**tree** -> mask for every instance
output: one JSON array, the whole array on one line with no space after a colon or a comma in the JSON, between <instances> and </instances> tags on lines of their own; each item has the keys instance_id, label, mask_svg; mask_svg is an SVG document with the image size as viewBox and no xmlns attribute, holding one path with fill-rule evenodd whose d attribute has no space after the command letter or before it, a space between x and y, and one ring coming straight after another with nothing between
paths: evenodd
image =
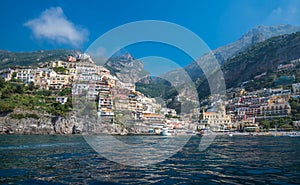
<instances>
[{"instance_id":1,"label":"tree","mask_svg":"<svg viewBox=\"0 0 300 185\"><path fill-rule=\"evenodd\" d=\"M39 92L38 90L38 95L47 96L51 96L52 92L49 90L40 90Z\"/></svg>"},{"instance_id":2,"label":"tree","mask_svg":"<svg viewBox=\"0 0 300 185\"><path fill-rule=\"evenodd\" d=\"M294 120L299 120L300 118L300 99L298 98L291 98L289 101L290 105L292 110L291 111L293 119Z\"/></svg>"},{"instance_id":3,"label":"tree","mask_svg":"<svg viewBox=\"0 0 300 185\"><path fill-rule=\"evenodd\" d=\"M12 79L15 79L17 75L16 71L15 73L14 71L12 74Z\"/></svg>"},{"instance_id":4,"label":"tree","mask_svg":"<svg viewBox=\"0 0 300 185\"><path fill-rule=\"evenodd\" d=\"M53 69L56 73L63 74L67 74L68 73L68 69L67 69L63 67L54 67Z\"/></svg>"},{"instance_id":5,"label":"tree","mask_svg":"<svg viewBox=\"0 0 300 185\"><path fill-rule=\"evenodd\" d=\"M4 86L5 88L5 80L4 79L0 77L0 88L1 90Z\"/></svg>"},{"instance_id":6,"label":"tree","mask_svg":"<svg viewBox=\"0 0 300 185\"><path fill-rule=\"evenodd\" d=\"M290 124L284 124L279 127L282 129L289 130L293 128Z\"/></svg>"},{"instance_id":7,"label":"tree","mask_svg":"<svg viewBox=\"0 0 300 185\"><path fill-rule=\"evenodd\" d=\"M72 93L72 89L70 88L65 88L63 89L59 92L59 96L67 96L71 94Z\"/></svg>"},{"instance_id":8,"label":"tree","mask_svg":"<svg viewBox=\"0 0 300 185\"><path fill-rule=\"evenodd\" d=\"M261 122L264 129L270 129L270 122L266 120L262 120L262 122Z\"/></svg>"},{"instance_id":9,"label":"tree","mask_svg":"<svg viewBox=\"0 0 300 185\"><path fill-rule=\"evenodd\" d=\"M0 101L0 113L4 113L11 112L14 110L14 106L8 102Z\"/></svg>"},{"instance_id":10,"label":"tree","mask_svg":"<svg viewBox=\"0 0 300 185\"><path fill-rule=\"evenodd\" d=\"M24 93L23 85L17 84L16 86L15 93L22 94Z\"/></svg>"},{"instance_id":11,"label":"tree","mask_svg":"<svg viewBox=\"0 0 300 185\"><path fill-rule=\"evenodd\" d=\"M35 88L35 86L33 82L30 82L28 85L28 90L33 91Z\"/></svg>"},{"instance_id":12,"label":"tree","mask_svg":"<svg viewBox=\"0 0 300 185\"><path fill-rule=\"evenodd\" d=\"M7 89L6 88L2 91L1 98L1 99L10 98L11 94L10 96L11 92Z\"/></svg>"}]
</instances>

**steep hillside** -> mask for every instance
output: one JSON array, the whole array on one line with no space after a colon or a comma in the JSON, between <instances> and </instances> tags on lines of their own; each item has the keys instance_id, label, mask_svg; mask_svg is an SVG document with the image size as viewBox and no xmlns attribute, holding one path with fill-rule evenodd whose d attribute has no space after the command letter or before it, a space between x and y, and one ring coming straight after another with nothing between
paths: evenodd
<instances>
[{"instance_id":1,"label":"steep hillside","mask_svg":"<svg viewBox=\"0 0 300 185\"><path fill-rule=\"evenodd\" d=\"M272 37L281 35L288 34L300 31L300 26L285 25L271 26L265 26L261 25L254 28L242 36L241 38L234 42L225 46L220 47L214 50L210 53L205 54L201 58L197 60L197 63L193 62L185 68L193 80L196 80L197 78L201 78L203 74L199 68L198 64L203 63L208 63L212 61L217 59L217 61L221 64L227 61L227 59L231 58L255 44L263 41Z\"/></svg>"},{"instance_id":2,"label":"steep hillside","mask_svg":"<svg viewBox=\"0 0 300 185\"><path fill-rule=\"evenodd\" d=\"M175 88L171 85L171 83L165 80L158 77L150 77L147 83L141 82L137 82L136 85L136 90L150 97L159 97L163 99L167 99L171 97L174 97L179 94L178 93Z\"/></svg>"},{"instance_id":3,"label":"steep hillside","mask_svg":"<svg viewBox=\"0 0 300 185\"><path fill-rule=\"evenodd\" d=\"M280 64L284 64L292 60L300 58L300 32L291 34L274 37L263 42L256 44L233 58L228 60L222 67L223 72L225 77L227 87L235 86L244 81L250 80L255 76L261 74L265 72L271 72L277 69Z\"/></svg>"},{"instance_id":4,"label":"steep hillside","mask_svg":"<svg viewBox=\"0 0 300 185\"><path fill-rule=\"evenodd\" d=\"M149 80L150 73L144 70L144 67L142 62L134 59L129 53L125 53L123 54L115 55L110 58L104 65L107 69L109 69L112 74L118 77L121 81L129 83L142 82L140 81L144 82Z\"/></svg>"},{"instance_id":5,"label":"steep hillside","mask_svg":"<svg viewBox=\"0 0 300 185\"><path fill-rule=\"evenodd\" d=\"M55 50L45 50L29 52L12 52L8 51L0 50L0 69L2 69L14 66L23 66L36 65L41 62L45 62L57 59L64 59L69 55L75 55L79 52L77 51L68 50L62 49L59 49Z\"/></svg>"},{"instance_id":6,"label":"steep hillside","mask_svg":"<svg viewBox=\"0 0 300 185\"><path fill-rule=\"evenodd\" d=\"M248 90L254 90L266 87L266 88L275 87L276 85L274 82L275 79L285 75L295 76L296 78L295 82L299 81L299 75L297 71L298 63L293 70L288 72L284 71L280 73L277 72L277 67L281 64L287 64L292 60L300 58L300 32L295 33L273 37L265 41L256 44L252 46L246 50L229 59L222 65L222 69L224 76L227 88L236 87L241 85L244 81L254 80L254 77L265 73L265 76L259 79L256 79L247 85ZM202 76L197 79L197 88L200 99L201 97L209 96L209 88L208 83L205 77Z\"/></svg>"}]
</instances>

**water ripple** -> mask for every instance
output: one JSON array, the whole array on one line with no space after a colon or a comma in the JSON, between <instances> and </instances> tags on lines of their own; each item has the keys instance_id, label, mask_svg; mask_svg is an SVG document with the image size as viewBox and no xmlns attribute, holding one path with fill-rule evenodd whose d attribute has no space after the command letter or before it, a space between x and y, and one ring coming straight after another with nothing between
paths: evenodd
<instances>
[{"instance_id":1,"label":"water ripple","mask_svg":"<svg viewBox=\"0 0 300 185\"><path fill-rule=\"evenodd\" d=\"M200 137L192 137L185 147L165 161L147 166L137 167L131 167L115 163L106 159L94 151L85 141L82 137L78 136L0 136L0 183L8 184L12 183L17 184L224 184L300 184L300 138L247 137L239 136L230 138L223 136L217 138L207 150L203 151L198 151L198 146L200 141ZM156 142L154 138L150 138L144 137L143 139L131 141L132 137L124 136L128 143L133 143L148 142L155 146ZM122 156L122 150L119 155ZM158 137L155 139L162 139Z\"/></svg>"}]
</instances>

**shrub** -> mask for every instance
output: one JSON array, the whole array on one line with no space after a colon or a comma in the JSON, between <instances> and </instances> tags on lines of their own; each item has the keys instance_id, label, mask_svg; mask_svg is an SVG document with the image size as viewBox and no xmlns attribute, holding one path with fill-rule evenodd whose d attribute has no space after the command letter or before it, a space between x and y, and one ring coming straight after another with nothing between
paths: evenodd
<instances>
[{"instance_id":1,"label":"shrub","mask_svg":"<svg viewBox=\"0 0 300 185\"><path fill-rule=\"evenodd\" d=\"M72 89L70 88L65 88L63 89L59 92L59 96L67 96L71 94L72 93Z\"/></svg>"},{"instance_id":2,"label":"shrub","mask_svg":"<svg viewBox=\"0 0 300 185\"><path fill-rule=\"evenodd\" d=\"M1 101L0 102L0 113L5 113L12 112L14 109L15 108L14 105L11 104L7 102Z\"/></svg>"},{"instance_id":3,"label":"shrub","mask_svg":"<svg viewBox=\"0 0 300 185\"><path fill-rule=\"evenodd\" d=\"M67 74L68 73L68 69L67 69L63 67L54 67L53 69L56 73L63 74Z\"/></svg>"},{"instance_id":4,"label":"shrub","mask_svg":"<svg viewBox=\"0 0 300 185\"><path fill-rule=\"evenodd\" d=\"M33 114L29 113L23 114L24 113L16 114L18 113L16 113L10 114L10 117L14 119L17 119L30 118L38 119L39 118L37 114L31 113Z\"/></svg>"},{"instance_id":5,"label":"shrub","mask_svg":"<svg viewBox=\"0 0 300 185\"><path fill-rule=\"evenodd\" d=\"M33 113L31 114L27 113L26 116L28 118L40 119L39 118L39 116L38 115Z\"/></svg>"},{"instance_id":6,"label":"shrub","mask_svg":"<svg viewBox=\"0 0 300 185\"><path fill-rule=\"evenodd\" d=\"M0 78L0 89L4 87L5 87L5 81L1 76Z\"/></svg>"},{"instance_id":7,"label":"shrub","mask_svg":"<svg viewBox=\"0 0 300 185\"><path fill-rule=\"evenodd\" d=\"M14 119L22 119L26 117L24 114L17 114L13 113L15 114L10 114L10 117Z\"/></svg>"},{"instance_id":8,"label":"shrub","mask_svg":"<svg viewBox=\"0 0 300 185\"><path fill-rule=\"evenodd\" d=\"M52 92L49 90L40 90L40 92L39 90L37 94L43 96L51 96Z\"/></svg>"}]
</instances>

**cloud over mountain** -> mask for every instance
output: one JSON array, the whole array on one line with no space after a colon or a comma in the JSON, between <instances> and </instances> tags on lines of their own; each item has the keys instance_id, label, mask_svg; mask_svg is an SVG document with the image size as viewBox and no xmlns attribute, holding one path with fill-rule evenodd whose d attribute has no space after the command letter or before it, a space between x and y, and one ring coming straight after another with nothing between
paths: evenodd
<instances>
[{"instance_id":1,"label":"cloud over mountain","mask_svg":"<svg viewBox=\"0 0 300 185\"><path fill-rule=\"evenodd\" d=\"M88 32L87 30L79 26L68 20L63 11L61 7L52 7L45 10L39 17L28 21L24 25L32 30L34 36L39 39L45 39L53 43L58 44L64 44L73 46L78 47L87 40Z\"/></svg>"},{"instance_id":2,"label":"cloud over mountain","mask_svg":"<svg viewBox=\"0 0 300 185\"><path fill-rule=\"evenodd\" d=\"M283 3L272 11L268 17L266 21L266 23L270 25L281 24L287 24L299 25L300 23L300 13L299 15L300 9L299 10L300 5L300 1L296 0L292 0L290 1L283 1Z\"/></svg>"}]
</instances>

